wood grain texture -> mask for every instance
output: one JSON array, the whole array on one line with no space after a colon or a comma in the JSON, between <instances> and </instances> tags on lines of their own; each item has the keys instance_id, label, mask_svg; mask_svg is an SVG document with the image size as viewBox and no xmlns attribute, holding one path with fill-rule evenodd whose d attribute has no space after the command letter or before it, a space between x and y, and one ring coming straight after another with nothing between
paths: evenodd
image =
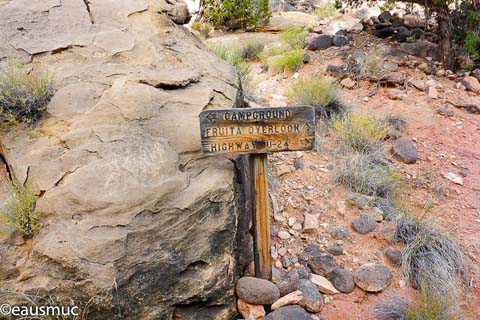
<instances>
[{"instance_id":1,"label":"wood grain texture","mask_svg":"<svg viewBox=\"0 0 480 320\"><path fill-rule=\"evenodd\" d=\"M314 147L315 135L315 112L311 106L293 106L291 107L214 110L203 111L200 115L201 141L201 151L205 154L250 154L300 150L309 150Z\"/></svg>"},{"instance_id":2,"label":"wood grain texture","mask_svg":"<svg viewBox=\"0 0 480 320\"><path fill-rule=\"evenodd\" d=\"M253 154L254 164L254 178L255 204L253 212L254 232L254 244L255 276L264 279L271 280L272 275L270 245L270 225L268 199L267 165L267 154Z\"/></svg>"}]
</instances>

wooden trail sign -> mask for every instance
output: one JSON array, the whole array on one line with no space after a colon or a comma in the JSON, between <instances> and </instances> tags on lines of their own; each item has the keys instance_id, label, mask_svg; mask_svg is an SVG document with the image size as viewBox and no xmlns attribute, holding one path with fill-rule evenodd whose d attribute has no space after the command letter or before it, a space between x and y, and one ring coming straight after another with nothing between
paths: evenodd
<instances>
[{"instance_id":1,"label":"wooden trail sign","mask_svg":"<svg viewBox=\"0 0 480 320\"><path fill-rule=\"evenodd\" d=\"M268 201L267 162L267 153L285 151L308 150L313 149L315 138L315 113L312 106L299 106L295 107L230 109L226 110L207 110L200 113L201 151L205 154L253 154L253 178L254 200L253 209L255 273L258 278L271 279L270 229L269 223L270 219Z\"/></svg>"},{"instance_id":2,"label":"wooden trail sign","mask_svg":"<svg viewBox=\"0 0 480 320\"><path fill-rule=\"evenodd\" d=\"M299 150L308 150L313 148L315 133L315 118L314 109L308 105L298 107L268 108L242 109L218 110L203 111L200 115L201 137L201 144L202 152L206 154L247 154Z\"/></svg>"}]
</instances>

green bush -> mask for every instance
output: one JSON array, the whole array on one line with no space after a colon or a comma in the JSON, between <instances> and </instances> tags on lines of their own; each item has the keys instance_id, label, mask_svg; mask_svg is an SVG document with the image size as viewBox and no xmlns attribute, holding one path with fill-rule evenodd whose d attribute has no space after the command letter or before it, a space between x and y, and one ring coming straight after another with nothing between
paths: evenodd
<instances>
[{"instance_id":1,"label":"green bush","mask_svg":"<svg viewBox=\"0 0 480 320\"><path fill-rule=\"evenodd\" d=\"M242 54L241 47L235 44L224 42L212 42L207 44L207 45L217 56L231 65L236 69L239 74L243 84L247 85L250 80L250 76L251 68L249 64L243 60Z\"/></svg>"},{"instance_id":2,"label":"green bush","mask_svg":"<svg viewBox=\"0 0 480 320\"><path fill-rule=\"evenodd\" d=\"M0 209L0 222L8 227L13 228L21 232L24 238L29 238L33 236L33 232L37 229L36 220L36 216L34 212L37 198L27 187L17 187L12 181L8 181L8 186L10 198L6 205Z\"/></svg>"},{"instance_id":3,"label":"green bush","mask_svg":"<svg viewBox=\"0 0 480 320\"><path fill-rule=\"evenodd\" d=\"M319 6L314 12L315 15L321 19L323 19L335 15L336 11L335 5L329 2L324 2L319 5Z\"/></svg>"},{"instance_id":4,"label":"green bush","mask_svg":"<svg viewBox=\"0 0 480 320\"><path fill-rule=\"evenodd\" d=\"M353 149L360 152L371 153L381 148L383 141L389 136L389 129L381 120L369 115L359 113L355 113L347 116L339 117L334 121L333 126L340 137Z\"/></svg>"},{"instance_id":5,"label":"green bush","mask_svg":"<svg viewBox=\"0 0 480 320\"><path fill-rule=\"evenodd\" d=\"M29 71L26 67L12 59L7 59L0 67L0 119L10 124L18 122L23 123L32 123L36 121L45 113L47 106L54 94L53 83L52 77L46 72L41 72L34 69Z\"/></svg>"},{"instance_id":6,"label":"green bush","mask_svg":"<svg viewBox=\"0 0 480 320\"><path fill-rule=\"evenodd\" d=\"M292 69L295 69L302 64L303 60L303 55L302 51L300 49L296 50L288 51L282 54L275 59L274 64L276 66Z\"/></svg>"},{"instance_id":7,"label":"green bush","mask_svg":"<svg viewBox=\"0 0 480 320\"><path fill-rule=\"evenodd\" d=\"M268 0L260 0L256 1L250 0L205 0L203 15L206 21L217 27L220 26L224 26L230 29L245 29L268 23L271 16Z\"/></svg>"},{"instance_id":8,"label":"green bush","mask_svg":"<svg viewBox=\"0 0 480 320\"><path fill-rule=\"evenodd\" d=\"M305 41L307 34L308 36L308 31L301 27L292 27L280 33L280 39L286 44L292 48L297 49L302 49L305 45Z\"/></svg>"}]
</instances>

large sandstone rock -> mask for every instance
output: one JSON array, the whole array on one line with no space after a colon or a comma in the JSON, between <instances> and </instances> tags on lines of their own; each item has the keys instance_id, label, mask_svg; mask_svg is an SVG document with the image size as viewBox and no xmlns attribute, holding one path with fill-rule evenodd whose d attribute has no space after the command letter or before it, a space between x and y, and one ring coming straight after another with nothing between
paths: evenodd
<instances>
[{"instance_id":1,"label":"large sandstone rock","mask_svg":"<svg viewBox=\"0 0 480 320\"><path fill-rule=\"evenodd\" d=\"M38 126L27 130L21 128L2 134L0 152L16 182L29 184L38 195L39 229L32 240L22 244L17 233L0 236L0 302L19 301L22 292L39 294L46 297L69 297L80 306L95 297L101 297L90 319L115 319L120 312L122 319L200 319L208 316L217 319L230 319L235 312L234 297L234 259L237 207L234 200L235 184L234 167L231 161L222 157L205 157L200 155L198 114L205 109L237 107L240 100L239 81L233 69L218 59L184 28L176 25L189 19L181 3L161 0L89 0L89 12L83 0L64 0L28 1L27 0L0 1L0 56L12 55L48 68L55 78L57 92L48 107L48 113ZM19 293L5 297L2 291Z\"/></svg>"}]
</instances>

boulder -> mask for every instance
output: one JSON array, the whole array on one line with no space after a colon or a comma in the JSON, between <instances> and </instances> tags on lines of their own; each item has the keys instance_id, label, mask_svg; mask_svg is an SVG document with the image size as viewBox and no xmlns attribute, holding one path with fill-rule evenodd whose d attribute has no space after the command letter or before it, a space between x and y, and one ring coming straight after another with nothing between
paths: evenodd
<instances>
[{"instance_id":1,"label":"boulder","mask_svg":"<svg viewBox=\"0 0 480 320\"><path fill-rule=\"evenodd\" d=\"M354 278L355 284L363 290L367 292L379 292L383 290L390 285L393 276L391 272L386 265L377 263L370 263L362 265L359 269L356 270Z\"/></svg>"},{"instance_id":2,"label":"boulder","mask_svg":"<svg viewBox=\"0 0 480 320\"><path fill-rule=\"evenodd\" d=\"M251 277L243 277L238 280L236 287L236 292L239 298L250 304L255 304L262 305L271 304L280 298L280 293L276 285L269 281L263 279Z\"/></svg>"},{"instance_id":3,"label":"boulder","mask_svg":"<svg viewBox=\"0 0 480 320\"><path fill-rule=\"evenodd\" d=\"M392 14L388 11L384 11L377 17L380 22L383 23L390 22L391 17L392 19Z\"/></svg>"},{"instance_id":4,"label":"boulder","mask_svg":"<svg viewBox=\"0 0 480 320\"><path fill-rule=\"evenodd\" d=\"M403 26L399 26L396 33L397 41L402 42L406 42L408 38L412 36L412 33L407 28Z\"/></svg>"},{"instance_id":5,"label":"boulder","mask_svg":"<svg viewBox=\"0 0 480 320\"><path fill-rule=\"evenodd\" d=\"M84 1L37 1L13 0L0 4L0 57L4 53L47 67L55 79L56 92L48 107L48 115L28 131L20 127L2 135L0 152L16 182L29 184L39 197L36 208L40 212L37 230L26 251L17 249L9 236L0 235L0 288L0 301L7 301L4 292L17 293L19 301L23 294L38 294L47 297L69 297L79 306L95 300L91 308L98 319L113 319L120 308L123 319L171 319L229 318L235 315L234 288L234 267L238 221L241 215L236 202L235 166L228 159L201 157L198 115L204 109L222 109L242 106L240 84L235 70L211 53L187 30L173 21L180 11L178 2L134 0L110 1L89 1L90 16ZM9 294L8 301L20 304Z\"/></svg>"},{"instance_id":6,"label":"boulder","mask_svg":"<svg viewBox=\"0 0 480 320\"><path fill-rule=\"evenodd\" d=\"M463 78L461 82L464 87L469 91L471 91L480 94L480 81L476 78L472 76L467 76Z\"/></svg>"},{"instance_id":7,"label":"boulder","mask_svg":"<svg viewBox=\"0 0 480 320\"><path fill-rule=\"evenodd\" d=\"M387 38L392 36L396 33L395 32L394 28L390 27L383 27L385 28L378 29L374 31L374 35L377 37L382 38Z\"/></svg>"},{"instance_id":8,"label":"boulder","mask_svg":"<svg viewBox=\"0 0 480 320\"><path fill-rule=\"evenodd\" d=\"M405 163L410 164L415 163L418 158L418 152L416 147L412 141L407 137L400 137L395 143L392 149L392 152L395 157Z\"/></svg>"},{"instance_id":9,"label":"boulder","mask_svg":"<svg viewBox=\"0 0 480 320\"><path fill-rule=\"evenodd\" d=\"M293 305L289 306L285 306L277 309L271 313L270 313L263 319L266 320L313 320L309 313L305 311L306 310L301 307L296 305Z\"/></svg>"},{"instance_id":10,"label":"boulder","mask_svg":"<svg viewBox=\"0 0 480 320\"><path fill-rule=\"evenodd\" d=\"M333 45L333 41L332 36L328 35L320 35L311 39L307 46L307 49L313 51L326 49L332 46Z\"/></svg>"},{"instance_id":11,"label":"boulder","mask_svg":"<svg viewBox=\"0 0 480 320\"><path fill-rule=\"evenodd\" d=\"M355 286L355 284L353 276L348 270L341 268L337 268L329 274L329 278L333 286L339 291L343 293L350 293L354 290Z\"/></svg>"},{"instance_id":12,"label":"boulder","mask_svg":"<svg viewBox=\"0 0 480 320\"><path fill-rule=\"evenodd\" d=\"M309 257L308 264L314 273L324 276L326 276L333 270L337 267L337 265L334 258L331 254L326 253L322 253L322 254Z\"/></svg>"},{"instance_id":13,"label":"boulder","mask_svg":"<svg viewBox=\"0 0 480 320\"><path fill-rule=\"evenodd\" d=\"M310 312L320 312L323 304L323 298L316 285L312 281L305 279L301 279L299 285L299 289L303 294L303 299L298 304Z\"/></svg>"},{"instance_id":14,"label":"boulder","mask_svg":"<svg viewBox=\"0 0 480 320\"><path fill-rule=\"evenodd\" d=\"M375 219L370 216L365 214L361 214L358 218L354 219L351 224L352 228L357 232L361 234L366 234L372 232L376 227L376 223Z\"/></svg>"}]
</instances>

